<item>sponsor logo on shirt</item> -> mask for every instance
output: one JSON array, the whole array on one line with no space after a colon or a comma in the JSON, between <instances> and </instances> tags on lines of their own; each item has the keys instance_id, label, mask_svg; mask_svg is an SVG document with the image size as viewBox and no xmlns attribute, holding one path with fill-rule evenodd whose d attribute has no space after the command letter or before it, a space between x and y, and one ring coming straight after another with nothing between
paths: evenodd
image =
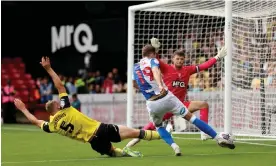
<instances>
[{"instance_id":1,"label":"sponsor logo on shirt","mask_svg":"<svg viewBox=\"0 0 276 166\"><path fill-rule=\"evenodd\" d=\"M173 87L178 87L185 88L186 86L185 87L185 82L181 81L173 81L172 84Z\"/></svg>"}]
</instances>

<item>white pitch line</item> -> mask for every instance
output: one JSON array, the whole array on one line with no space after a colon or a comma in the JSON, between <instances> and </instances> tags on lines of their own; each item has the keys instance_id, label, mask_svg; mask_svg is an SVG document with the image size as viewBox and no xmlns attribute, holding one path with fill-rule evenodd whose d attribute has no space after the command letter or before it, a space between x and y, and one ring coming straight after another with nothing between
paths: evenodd
<instances>
[{"instance_id":1,"label":"white pitch line","mask_svg":"<svg viewBox=\"0 0 276 166\"><path fill-rule=\"evenodd\" d=\"M174 137L173 135L173 138L177 139L190 140L202 140L199 138L190 138L178 137Z\"/></svg>"},{"instance_id":2,"label":"white pitch line","mask_svg":"<svg viewBox=\"0 0 276 166\"><path fill-rule=\"evenodd\" d=\"M58 159L52 160L42 160L28 161L8 162L3 162L0 164L18 164L35 163L42 163L59 162L67 162L84 161L91 161L98 160L109 159L109 157L99 157L97 158L78 159L64 159L56 160ZM186 154L182 157L197 156L212 156L227 155L231 155L248 154L276 154L276 150L275 152L247 152L229 153L219 153L209 154L211 153L203 154ZM175 155L160 155L158 156L145 156L142 158L153 158L168 157L172 157ZM135 158L137 157L133 157L131 158Z\"/></svg>"},{"instance_id":3,"label":"white pitch line","mask_svg":"<svg viewBox=\"0 0 276 166\"><path fill-rule=\"evenodd\" d=\"M250 142L238 141L234 141L236 142L246 144L254 145L265 146L272 147L276 147L276 145L272 144L268 144L258 143ZM176 137L172 137L176 139L191 140L201 140L198 138L190 138Z\"/></svg>"},{"instance_id":4,"label":"white pitch line","mask_svg":"<svg viewBox=\"0 0 276 166\"><path fill-rule=\"evenodd\" d=\"M91 158L89 159L71 159L55 160L42 160L30 161L26 161L10 162L3 162L0 164L19 164L34 163L39 163L54 162L63 162L78 161L88 161L97 160L101 160L101 158Z\"/></svg>"},{"instance_id":5,"label":"white pitch line","mask_svg":"<svg viewBox=\"0 0 276 166\"><path fill-rule=\"evenodd\" d=\"M264 144L260 143L248 142L238 141L234 141L237 142L245 144L256 145L263 146L276 147L276 145L272 144Z\"/></svg>"},{"instance_id":6,"label":"white pitch line","mask_svg":"<svg viewBox=\"0 0 276 166\"><path fill-rule=\"evenodd\" d=\"M25 131L38 132L42 131L41 130L33 128L24 128L8 127L3 127L0 129L5 130L10 130ZM238 141L234 141L236 142L246 144L254 145L265 146L272 147L276 147L276 145L272 144L268 144L258 143L250 142ZM176 137L172 137L176 139L191 140L202 140L199 138L192 138ZM269 141L271 141L270 139Z\"/></svg>"},{"instance_id":7,"label":"white pitch line","mask_svg":"<svg viewBox=\"0 0 276 166\"><path fill-rule=\"evenodd\" d=\"M2 127L1 130L10 130L23 131L33 131L37 132L38 131L43 131L38 129L32 128L34 129L30 128L23 128L9 127Z\"/></svg>"}]
</instances>

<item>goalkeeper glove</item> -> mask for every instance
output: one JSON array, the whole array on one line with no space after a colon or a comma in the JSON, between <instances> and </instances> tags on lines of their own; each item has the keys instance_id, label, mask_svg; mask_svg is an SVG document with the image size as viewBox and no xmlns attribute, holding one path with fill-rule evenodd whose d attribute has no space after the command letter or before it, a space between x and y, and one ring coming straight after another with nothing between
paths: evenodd
<instances>
[{"instance_id":1,"label":"goalkeeper glove","mask_svg":"<svg viewBox=\"0 0 276 166\"><path fill-rule=\"evenodd\" d=\"M218 49L218 54L214 57L218 60L219 60L223 58L227 55L227 49L224 47L220 48L222 49Z\"/></svg>"},{"instance_id":2,"label":"goalkeeper glove","mask_svg":"<svg viewBox=\"0 0 276 166\"><path fill-rule=\"evenodd\" d=\"M152 46L155 48L156 52L157 53L159 49L161 44L157 38L152 38L150 41Z\"/></svg>"}]
</instances>

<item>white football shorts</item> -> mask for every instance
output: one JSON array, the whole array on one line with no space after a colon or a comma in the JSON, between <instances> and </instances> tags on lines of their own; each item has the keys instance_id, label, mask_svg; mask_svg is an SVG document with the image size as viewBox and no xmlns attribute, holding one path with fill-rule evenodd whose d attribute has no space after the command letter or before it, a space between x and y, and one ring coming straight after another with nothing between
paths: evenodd
<instances>
[{"instance_id":1,"label":"white football shorts","mask_svg":"<svg viewBox=\"0 0 276 166\"><path fill-rule=\"evenodd\" d=\"M161 124L163 120L163 116L168 112L170 112L174 114L175 116L179 116L184 117L188 112L188 110L182 102L175 96L169 91L168 90L168 94L164 97L158 100L154 101L147 101L146 103L150 118L150 119L155 125L159 125Z\"/></svg>"}]
</instances>

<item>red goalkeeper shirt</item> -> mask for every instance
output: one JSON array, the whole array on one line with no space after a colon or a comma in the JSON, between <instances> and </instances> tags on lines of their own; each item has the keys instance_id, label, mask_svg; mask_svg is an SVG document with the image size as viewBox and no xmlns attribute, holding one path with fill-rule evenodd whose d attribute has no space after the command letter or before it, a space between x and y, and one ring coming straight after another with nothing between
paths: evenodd
<instances>
[{"instance_id":1,"label":"red goalkeeper shirt","mask_svg":"<svg viewBox=\"0 0 276 166\"><path fill-rule=\"evenodd\" d=\"M159 59L158 59L160 63L160 68L163 75L162 77L164 81L164 82L168 88L180 101L184 101L185 98L187 94L187 89L189 81L190 76L193 74L207 69L214 65L217 61L215 58L211 58L211 59L199 65L188 66L184 66L180 69L177 69L173 66L175 65L169 65L163 62Z\"/></svg>"}]
</instances>

